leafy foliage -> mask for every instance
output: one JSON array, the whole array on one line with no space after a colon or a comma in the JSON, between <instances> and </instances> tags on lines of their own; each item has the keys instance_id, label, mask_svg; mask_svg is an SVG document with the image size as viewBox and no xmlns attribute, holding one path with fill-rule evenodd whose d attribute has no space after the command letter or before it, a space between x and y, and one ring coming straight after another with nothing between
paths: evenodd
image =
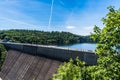
<instances>
[{"instance_id":1,"label":"leafy foliage","mask_svg":"<svg viewBox=\"0 0 120 80\"><path fill-rule=\"evenodd\" d=\"M5 48L1 43L0 46L0 68L1 68L6 56L7 52Z\"/></svg>"},{"instance_id":2,"label":"leafy foliage","mask_svg":"<svg viewBox=\"0 0 120 80\"><path fill-rule=\"evenodd\" d=\"M76 65L75 65L73 60L71 58L70 60L67 64L65 61L64 65L65 66L61 65L58 70L58 74L55 74L52 80L76 80L80 79L83 75L81 73L83 72L83 68L85 64L84 62L80 62L78 58L76 59L77 63Z\"/></svg>"},{"instance_id":3,"label":"leafy foliage","mask_svg":"<svg viewBox=\"0 0 120 80\"><path fill-rule=\"evenodd\" d=\"M114 53L118 53L117 51L119 47L120 49L120 9L118 10L114 10L114 8L110 6L109 8L108 6L109 11L110 12L106 15L107 16L102 19L103 20L103 24L106 26L102 29L103 30L99 29L96 25L94 29L95 34L92 35L92 38L93 36L96 41L99 37L99 42L98 46L96 50L96 53L102 56L111 54L112 56Z\"/></svg>"},{"instance_id":4,"label":"leafy foliage","mask_svg":"<svg viewBox=\"0 0 120 80\"><path fill-rule=\"evenodd\" d=\"M96 50L96 54L97 54L99 58L98 59L98 65L92 66L79 66L76 64L71 63L71 61L67 63L66 63L58 69L58 73L53 76L53 80L119 80L120 78L120 56L119 52L120 48L120 8L119 10L115 10L111 5L109 8L108 6L109 12L103 19L102 19L105 26L103 29L98 28L100 27L95 26L94 28L94 32L91 37L96 41L99 41ZM74 78L74 75L77 75L77 78ZM65 73L65 75L63 74L61 73ZM78 61L76 62L81 62L79 61ZM68 66L69 65L71 66ZM64 77L66 78L63 78Z\"/></svg>"}]
</instances>

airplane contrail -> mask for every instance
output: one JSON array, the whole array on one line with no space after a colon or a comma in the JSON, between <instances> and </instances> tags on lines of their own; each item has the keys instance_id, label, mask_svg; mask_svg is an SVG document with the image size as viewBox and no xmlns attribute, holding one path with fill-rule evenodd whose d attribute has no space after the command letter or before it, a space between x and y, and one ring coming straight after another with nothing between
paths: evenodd
<instances>
[{"instance_id":1,"label":"airplane contrail","mask_svg":"<svg viewBox=\"0 0 120 80\"><path fill-rule=\"evenodd\" d=\"M48 26L50 29L51 23L52 16L53 10L53 8L54 0L52 0L52 2L50 14Z\"/></svg>"}]
</instances>

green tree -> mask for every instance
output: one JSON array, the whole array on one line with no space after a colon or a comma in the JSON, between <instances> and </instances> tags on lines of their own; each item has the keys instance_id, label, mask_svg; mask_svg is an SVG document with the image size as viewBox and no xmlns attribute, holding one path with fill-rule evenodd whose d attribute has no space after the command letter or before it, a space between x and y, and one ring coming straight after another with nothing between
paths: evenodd
<instances>
[{"instance_id":1,"label":"green tree","mask_svg":"<svg viewBox=\"0 0 120 80\"><path fill-rule=\"evenodd\" d=\"M110 6L109 8L108 6L109 11L107 15L102 19L104 26L103 30L96 26L94 28L94 32L91 37L96 41L98 41L98 44L96 50L96 54L97 54L99 58L98 59L98 65L92 66L81 66L83 67L76 65L78 64L73 64L71 61L67 63L66 63L58 69L58 73L53 76L53 80L119 80L120 78L120 55L118 49L120 49L120 9L116 10L115 11L114 7ZM74 77L77 73L77 77L78 78ZM81 61L76 61L79 62Z\"/></svg>"},{"instance_id":2,"label":"green tree","mask_svg":"<svg viewBox=\"0 0 120 80\"><path fill-rule=\"evenodd\" d=\"M1 43L0 46L0 68L1 68L6 56L7 52L5 48Z\"/></svg>"},{"instance_id":3,"label":"green tree","mask_svg":"<svg viewBox=\"0 0 120 80\"><path fill-rule=\"evenodd\" d=\"M98 64L97 68L99 67L102 69L99 69L94 72L92 72L92 74L96 74L95 77L97 77L97 75L100 79L101 80L119 80L120 78L120 54L119 54L120 52L118 51L120 47L120 9L116 10L115 11L114 7L110 6L109 8L108 6L109 12L102 20L105 27L103 29L99 29L96 25L94 28L94 34L92 34L92 38L94 38L94 40L99 40L99 42L96 49L96 52L99 58L98 59ZM102 74L102 76L98 76L101 74ZM97 80L96 78L95 80Z\"/></svg>"},{"instance_id":4,"label":"green tree","mask_svg":"<svg viewBox=\"0 0 120 80\"><path fill-rule=\"evenodd\" d=\"M114 9L112 6L108 7L109 11L109 12L102 20L105 27L101 30L102 29L99 29L96 25L94 28L94 32L96 33L92 34L92 36L94 39L95 40L99 40L99 43L96 50L96 53L100 55L101 56L111 55L119 53L117 52L118 48L120 48L120 9L116 10L114 10Z\"/></svg>"},{"instance_id":5,"label":"green tree","mask_svg":"<svg viewBox=\"0 0 120 80\"><path fill-rule=\"evenodd\" d=\"M95 40L99 40L99 43L96 49L96 53L97 53L99 57L98 62L100 64L105 64L103 65L107 67L108 66L116 60L117 59L113 59L120 54L117 53L120 53L120 52L118 52L119 47L120 49L120 9L116 10L111 6L109 8L108 6L109 12L102 20L105 26L102 30L100 29L96 26L95 25L94 32L96 33L92 34L92 36Z\"/></svg>"}]
</instances>

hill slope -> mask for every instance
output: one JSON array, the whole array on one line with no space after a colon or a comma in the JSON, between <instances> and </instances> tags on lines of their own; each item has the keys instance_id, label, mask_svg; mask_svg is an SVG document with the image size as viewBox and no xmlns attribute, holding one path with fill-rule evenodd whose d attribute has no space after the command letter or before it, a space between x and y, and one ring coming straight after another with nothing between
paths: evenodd
<instances>
[{"instance_id":1,"label":"hill slope","mask_svg":"<svg viewBox=\"0 0 120 80\"><path fill-rule=\"evenodd\" d=\"M52 45L62 45L71 44L85 42L93 42L90 38L89 36L80 36L67 32L58 32L56 31L48 32L33 30L1 30L0 33L0 39L6 42L6 41L15 42L24 43L39 44L44 44L49 45L47 44Z\"/></svg>"}]
</instances>

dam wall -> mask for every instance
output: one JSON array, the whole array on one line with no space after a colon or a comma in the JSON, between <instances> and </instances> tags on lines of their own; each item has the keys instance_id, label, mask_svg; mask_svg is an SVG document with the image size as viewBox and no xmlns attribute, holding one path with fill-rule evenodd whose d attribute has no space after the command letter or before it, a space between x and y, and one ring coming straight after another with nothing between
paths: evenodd
<instances>
[{"instance_id":1,"label":"dam wall","mask_svg":"<svg viewBox=\"0 0 120 80\"><path fill-rule=\"evenodd\" d=\"M81 61L85 61L86 63L86 65L95 65L97 64L97 60L98 56L93 52L89 51L84 51L72 49L66 48L62 48L55 46L49 46L41 45L31 44L15 43L6 43L2 42L1 44L3 44L8 50L11 49L23 52L27 54L35 55L39 56L43 56L47 58L55 59L61 61L69 61L70 57L71 58L74 60L75 60L77 56Z\"/></svg>"}]
</instances>

